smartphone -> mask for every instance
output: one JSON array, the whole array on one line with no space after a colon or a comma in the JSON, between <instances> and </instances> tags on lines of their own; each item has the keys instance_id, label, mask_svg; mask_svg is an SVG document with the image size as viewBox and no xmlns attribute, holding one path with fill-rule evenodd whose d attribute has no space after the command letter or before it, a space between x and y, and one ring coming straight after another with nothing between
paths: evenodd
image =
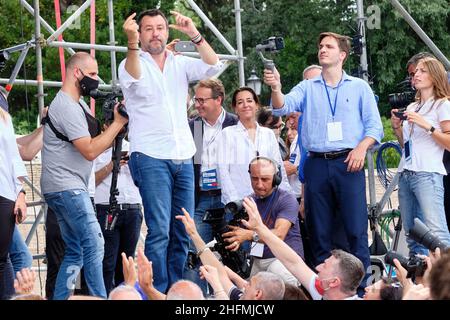
<instances>
[{"instance_id":1,"label":"smartphone","mask_svg":"<svg viewBox=\"0 0 450 320\"><path fill-rule=\"evenodd\" d=\"M19 224L23 222L23 214L21 209L20 208L18 209L17 220Z\"/></svg>"},{"instance_id":2,"label":"smartphone","mask_svg":"<svg viewBox=\"0 0 450 320\"><path fill-rule=\"evenodd\" d=\"M195 44L190 41L180 41L175 44L175 51L180 52L196 52L197 50Z\"/></svg>"},{"instance_id":3,"label":"smartphone","mask_svg":"<svg viewBox=\"0 0 450 320\"><path fill-rule=\"evenodd\" d=\"M399 118L401 120L407 120L407 116L403 113L405 112L396 111L398 112L393 112L395 116Z\"/></svg>"}]
</instances>

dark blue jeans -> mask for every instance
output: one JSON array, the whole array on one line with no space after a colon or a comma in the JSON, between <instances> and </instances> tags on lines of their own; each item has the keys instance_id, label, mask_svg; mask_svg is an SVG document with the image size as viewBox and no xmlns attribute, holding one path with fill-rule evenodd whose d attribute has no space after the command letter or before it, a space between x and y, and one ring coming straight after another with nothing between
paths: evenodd
<instances>
[{"instance_id":1,"label":"dark blue jeans","mask_svg":"<svg viewBox=\"0 0 450 320\"><path fill-rule=\"evenodd\" d=\"M49 193L44 195L46 202L56 215L61 232L62 237L66 246L64 257L57 276L54 295L55 300L67 299L75 288L75 282L81 268L84 266L84 274L90 295L106 298L106 291L104 286L102 270L102 262L104 254L104 239L98 222L96 218L94 209L87 191L74 189L60 192Z\"/></svg>"},{"instance_id":2,"label":"dark blue jeans","mask_svg":"<svg viewBox=\"0 0 450 320\"><path fill-rule=\"evenodd\" d=\"M194 176L192 159L181 161L157 159L138 152L133 152L130 157L129 166L134 182L139 189L144 208L144 215L148 233L145 242L145 255L153 263L154 287L161 292L166 292L171 285L183 277L183 271L187 256L189 243L189 238L182 222L175 219L175 216L183 214L180 208L184 207L192 216L194 210Z\"/></svg>"},{"instance_id":3,"label":"dark blue jeans","mask_svg":"<svg viewBox=\"0 0 450 320\"><path fill-rule=\"evenodd\" d=\"M370 265L370 256L368 244L368 221L365 184L365 174L364 170L352 173L347 171L347 165L344 161L346 156L331 160L308 157L305 163L305 182L307 186L305 193L305 199L308 204L306 214L306 220L315 266L321 263L330 256L333 245L333 235L337 229L335 223L338 210L344 233L347 239L349 252L359 258L367 269Z\"/></svg>"},{"instance_id":4,"label":"dark blue jeans","mask_svg":"<svg viewBox=\"0 0 450 320\"><path fill-rule=\"evenodd\" d=\"M113 230L105 230L105 223L107 214L108 206L102 205L96 205L97 211L97 216L103 235L105 242L105 251L103 261L103 276L107 295L115 287L124 281L121 252L124 252L128 258L130 256L134 257L135 252L140 233L143 217L141 210L135 209L120 210L115 226Z\"/></svg>"}]
</instances>

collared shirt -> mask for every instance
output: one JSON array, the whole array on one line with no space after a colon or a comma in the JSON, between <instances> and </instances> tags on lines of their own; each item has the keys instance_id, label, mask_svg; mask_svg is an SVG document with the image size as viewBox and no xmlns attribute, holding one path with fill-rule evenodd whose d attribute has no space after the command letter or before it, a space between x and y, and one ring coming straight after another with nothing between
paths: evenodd
<instances>
[{"instance_id":1,"label":"collared shirt","mask_svg":"<svg viewBox=\"0 0 450 320\"><path fill-rule=\"evenodd\" d=\"M22 184L18 178L27 176L27 172L19 153L11 117L8 114L4 120L0 115L0 196L8 199L15 202L19 193L22 188Z\"/></svg>"},{"instance_id":2,"label":"collared shirt","mask_svg":"<svg viewBox=\"0 0 450 320\"><path fill-rule=\"evenodd\" d=\"M149 156L160 159L167 159L182 160L190 158L194 155L196 148L188 124L186 109L189 82L211 77L219 71L222 65L220 61L215 65L209 65L199 59L191 58L180 55L175 56L168 51L163 72L148 52L140 51L141 79L134 79L125 69L125 60L119 65L119 75L121 87L124 94L126 107L129 117L129 128L130 152L141 152Z\"/></svg>"},{"instance_id":3,"label":"collared shirt","mask_svg":"<svg viewBox=\"0 0 450 320\"><path fill-rule=\"evenodd\" d=\"M405 169L417 172L425 172L438 173L443 175L447 174L443 161L444 147L437 143L429 133L424 129L415 124L412 127L407 121L403 121L403 139L404 143L411 139L411 161L405 161L405 149L403 149L401 161L399 168L399 173ZM429 123L440 131L441 122L450 120L450 102L447 100L435 100L431 98L424 103L417 112ZM414 111L419 108L417 102L408 105L407 111Z\"/></svg>"},{"instance_id":4,"label":"collared shirt","mask_svg":"<svg viewBox=\"0 0 450 320\"><path fill-rule=\"evenodd\" d=\"M211 169L217 168L217 161L216 157L217 147L217 142L219 139L219 135L221 134L223 122L224 122L226 113L222 107L222 112L217 120L214 125L210 125L206 120L202 118L203 124L203 148L202 157L201 172Z\"/></svg>"},{"instance_id":5,"label":"collared shirt","mask_svg":"<svg viewBox=\"0 0 450 320\"><path fill-rule=\"evenodd\" d=\"M300 147L297 140L298 140L298 135L296 135L290 146L290 156L289 161L294 165L299 166L301 157L300 148ZM302 184L299 179L299 175L297 171L288 177L290 185L293 191L296 198L302 197L301 196L302 188ZM291 161L293 160L294 162Z\"/></svg>"},{"instance_id":6,"label":"collared shirt","mask_svg":"<svg viewBox=\"0 0 450 320\"><path fill-rule=\"evenodd\" d=\"M120 166L120 170L118 175L117 186L119 193L117 200L119 204L141 204L142 202L138 189L133 182L128 164ZM109 204L110 190L112 176L112 172L96 187L95 194L95 204ZM111 161L112 153L112 148L109 148L94 160L94 164L96 172L102 169ZM125 140L122 140L122 151L128 151L129 147L129 143Z\"/></svg>"},{"instance_id":7,"label":"collared shirt","mask_svg":"<svg viewBox=\"0 0 450 320\"><path fill-rule=\"evenodd\" d=\"M350 76L343 72L343 77L338 86L334 88L327 85L329 99L321 76L301 82L292 89L290 93L284 96L284 106L279 109L274 109L274 115L280 116L297 111L302 112L302 122L301 141L304 148L309 151L320 152L336 151L348 148L354 148L366 137L370 137L380 143L383 137L383 128L375 97L370 87L364 80ZM329 100L333 105L337 94L334 122L342 122L343 140L328 142L327 129L327 124L333 122L333 118Z\"/></svg>"},{"instance_id":8,"label":"collared shirt","mask_svg":"<svg viewBox=\"0 0 450 320\"><path fill-rule=\"evenodd\" d=\"M275 135L271 129L256 125L255 143L251 140L248 134L248 131L239 120L237 125L228 127L222 130L221 136L218 142L217 160L219 165L219 175L222 187L222 203L226 204L232 201L239 200L253 193L249 172L249 164L252 159L255 158L258 152L260 156L268 157L274 160L279 164L282 171L282 182L280 187L292 193L283 164Z\"/></svg>"}]
</instances>

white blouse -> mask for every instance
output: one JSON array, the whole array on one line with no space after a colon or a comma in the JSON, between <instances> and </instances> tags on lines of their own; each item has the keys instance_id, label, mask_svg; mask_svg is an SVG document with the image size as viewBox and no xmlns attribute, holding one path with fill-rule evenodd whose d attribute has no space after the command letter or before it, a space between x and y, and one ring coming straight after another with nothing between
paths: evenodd
<instances>
[{"instance_id":1,"label":"white blouse","mask_svg":"<svg viewBox=\"0 0 450 320\"><path fill-rule=\"evenodd\" d=\"M19 192L22 188L22 184L18 177L27 177L27 172L19 153L11 117L7 115L6 119L0 118L0 196L11 200L16 201Z\"/></svg>"},{"instance_id":2,"label":"white blouse","mask_svg":"<svg viewBox=\"0 0 450 320\"><path fill-rule=\"evenodd\" d=\"M281 157L277 140L272 130L267 128L256 125L255 143L250 139L246 129L239 120L237 125L228 127L222 130L222 134L217 144L218 148L217 157L220 178L222 189L222 203L226 204L232 201L243 199L243 197L251 195L253 192L250 176L248 171L250 161L255 158L258 152L260 156L268 157L276 161L280 166L282 173L282 181L280 188L287 190L292 193Z\"/></svg>"}]
</instances>

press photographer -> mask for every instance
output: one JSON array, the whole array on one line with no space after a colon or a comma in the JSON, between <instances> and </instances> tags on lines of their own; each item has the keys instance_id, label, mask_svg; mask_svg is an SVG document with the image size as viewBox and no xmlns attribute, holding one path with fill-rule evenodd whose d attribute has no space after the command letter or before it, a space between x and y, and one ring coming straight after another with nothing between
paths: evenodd
<instances>
[{"instance_id":1,"label":"press photographer","mask_svg":"<svg viewBox=\"0 0 450 320\"><path fill-rule=\"evenodd\" d=\"M66 76L62 87L48 109L43 141L41 186L44 197L48 205L56 214L61 231L62 238L66 244L65 255L59 270L55 288L54 299L67 299L76 285L74 281L80 269L84 266L86 281L91 295L102 297L106 297L102 271L102 262L104 251L104 243L101 232L88 191L88 182L92 167L92 161L111 145L116 136L122 129L128 120L119 114L116 107L114 111L114 120L108 129L101 134L98 122L80 102L81 96L88 96L90 92L98 88L98 66L96 60L88 54L83 52L78 52L71 57L67 63Z\"/></svg>"},{"instance_id":2,"label":"press photographer","mask_svg":"<svg viewBox=\"0 0 450 320\"><path fill-rule=\"evenodd\" d=\"M291 247L299 256L303 258L303 249L299 225L298 214L298 203L294 195L278 187L281 181L281 172L277 163L273 160L269 158L258 156L251 161L249 165L249 172L255 201L264 223L273 233ZM297 280L273 254L269 248L260 240L256 232L237 226L229 225L230 230L221 235L229 245L225 248L232 251L237 251L244 241L251 241L251 249L250 253L253 257L253 264L251 270L251 277L260 271L268 271L280 275L285 282L297 285Z\"/></svg>"}]
</instances>

